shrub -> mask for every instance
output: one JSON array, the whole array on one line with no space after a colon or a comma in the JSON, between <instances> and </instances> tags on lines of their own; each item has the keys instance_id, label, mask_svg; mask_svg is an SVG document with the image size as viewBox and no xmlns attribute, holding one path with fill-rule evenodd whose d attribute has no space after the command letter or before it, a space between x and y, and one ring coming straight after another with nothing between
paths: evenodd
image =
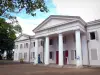
<instances>
[{"instance_id":1,"label":"shrub","mask_svg":"<svg viewBox=\"0 0 100 75\"><path fill-rule=\"evenodd\" d=\"M23 63L24 62L22 57L20 60L20 63Z\"/></svg>"}]
</instances>

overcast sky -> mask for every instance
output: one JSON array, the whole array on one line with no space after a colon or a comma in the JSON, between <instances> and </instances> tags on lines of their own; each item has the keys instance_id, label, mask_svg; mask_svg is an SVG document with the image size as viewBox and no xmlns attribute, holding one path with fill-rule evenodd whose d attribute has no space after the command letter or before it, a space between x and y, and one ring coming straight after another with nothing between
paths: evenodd
<instances>
[{"instance_id":1,"label":"overcast sky","mask_svg":"<svg viewBox=\"0 0 100 75\"><path fill-rule=\"evenodd\" d=\"M31 31L45 19L49 16L52 15L64 15L75 16L79 16L85 20L86 22L98 19L100 19L100 0L45 0L48 7L49 11L48 13L42 13L38 11L35 12L37 12L37 16L33 17L26 14L25 14L24 10L20 13L15 15L17 15L17 18L21 26L22 26L23 32L24 33L31 35L35 34Z\"/></svg>"}]
</instances>

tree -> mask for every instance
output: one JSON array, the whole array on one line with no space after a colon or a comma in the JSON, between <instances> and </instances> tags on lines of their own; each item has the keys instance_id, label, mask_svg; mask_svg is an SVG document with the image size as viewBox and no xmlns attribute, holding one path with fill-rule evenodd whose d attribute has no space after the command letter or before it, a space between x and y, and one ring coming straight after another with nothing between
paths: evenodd
<instances>
[{"instance_id":1,"label":"tree","mask_svg":"<svg viewBox=\"0 0 100 75\"><path fill-rule=\"evenodd\" d=\"M11 18L11 16L7 14L10 12L18 13L23 9L25 9L26 13L31 15L34 16L36 15L35 11L38 10L40 10L40 12L48 12L48 10L44 0L0 0L0 16L7 16L5 17Z\"/></svg>"},{"instance_id":2,"label":"tree","mask_svg":"<svg viewBox=\"0 0 100 75\"><path fill-rule=\"evenodd\" d=\"M2 18L0 18L0 54L3 54L5 50L6 52L7 50L8 55L11 54L12 50L14 47L14 41L16 38L15 32L16 33L17 32L21 32L22 30L20 26L19 25L15 26L10 24L4 21L6 20ZM9 55L8 57L10 57Z\"/></svg>"},{"instance_id":3,"label":"tree","mask_svg":"<svg viewBox=\"0 0 100 75\"><path fill-rule=\"evenodd\" d=\"M19 28L19 25L17 20L16 17L11 15L11 13L18 13L22 10L24 9L27 15L28 14L34 16L36 15L36 11L35 13L36 10L40 10L40 12L48 12L47 5L46 7L45 0L0 0L0 17L9 18L7 19L11 20L12 24L17 23L16 28L20 29Z\"/></svg>"},{"instance_id":4,"label":"tree","mask_svg":"<svg viewBox=\"0 0 100 75\"><path fill-rule=\"evenodd\" d=\"M45 0L0 0L0 17L8 18L8 19L12 21L12 23L10 24L6 22L5 21L4 19L0 18L0 53L2 53L6 50L9 52L7 53L11 53L8 51L11 51L13 49L14 45L14 41L16 37L15 34L17 32L22 32L22 30L19 24L18 24L18 20L17 22L16 17L11 15L11 13L18 13L22 10L24 9L27 15L28 14L34 16L36 15L35 11L38 10L40 10L40 12L48 12L47 5L46 7ZM15 25L12 24L17 23L17 25L13 26Z\"/></svg>"}]
</instances>

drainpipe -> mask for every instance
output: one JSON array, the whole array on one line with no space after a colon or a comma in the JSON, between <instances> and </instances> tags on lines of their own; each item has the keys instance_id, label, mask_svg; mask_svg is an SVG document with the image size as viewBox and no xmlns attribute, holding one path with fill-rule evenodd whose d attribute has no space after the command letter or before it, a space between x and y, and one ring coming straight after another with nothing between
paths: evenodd
<instances>
[{"instance_id":1,"label":"drainpipe","mask_svg":"<svg viewBox=\"0 0 100 75\"><path fill-rule=\"evenodd\" d=\"M89 42L87 38L87 45L88 57L88 66L90 66L90 60L89 55L90 57L89 52L88 42ZM87 35L87 27L85 27L86 31L86 37Z\"/></svg>"},{"instance_id":2,"label":"drainpipe","mask_svg":"<svg viewBox=\"0 0 100 75\"><path fill-rule=\"evenodd\" d=\"M29 36L30 45L29 48L29 64L30 62L30 56L31 44L31 37Z\"/></svg>"}]
</instances>

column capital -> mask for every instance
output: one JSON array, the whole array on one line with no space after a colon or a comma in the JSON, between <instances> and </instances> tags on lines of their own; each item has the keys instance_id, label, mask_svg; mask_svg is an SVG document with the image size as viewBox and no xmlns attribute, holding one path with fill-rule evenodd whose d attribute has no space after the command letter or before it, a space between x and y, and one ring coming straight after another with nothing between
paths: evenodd
<instances>
[{"instance_id":1,"label":"column capital","mask_svg":"<svg viewBox=\"0 0 100 75\"><path fill-rule=\"evenodd\" d=\"M64 35L61 33L59 33L59 35Z\"/></svg>"},{"instance_id":2,"label":"column capital","mask_svg":"<svg viewBox=\"0 0 100 75\"><path fill-rule=\"evenodd\" d=\"M57 35L62 34L63 36L63 33L61 32L56 34L59 34Z\"/></svg>"},{"instance_id":3,"label":"column capital","mask_svg":"<svg viewBox=\"0 0 100 75\"><path fill-rule=\"evenodd\" d=\"M76 29L75 31L80 31L80 29Z\"/></svg>"},{"instance_id":4,"label":"column capital","mask_svg":"<svg viewBox=\"0 0 100 75\"><path fill-rule=\"evenodd\" d=\"M45 37L45 38L50 36L48 35L46 36Z\"/></svg>"},{"instance_id":5,"label":"column capital","mask_svg":"<svg viewBox=\"0 0 100 75\"><path fill-rule=\"evenodd\" d=\"M40 38L35 38L35 40L38 39Z\"/></svg>"}]
</instances>

